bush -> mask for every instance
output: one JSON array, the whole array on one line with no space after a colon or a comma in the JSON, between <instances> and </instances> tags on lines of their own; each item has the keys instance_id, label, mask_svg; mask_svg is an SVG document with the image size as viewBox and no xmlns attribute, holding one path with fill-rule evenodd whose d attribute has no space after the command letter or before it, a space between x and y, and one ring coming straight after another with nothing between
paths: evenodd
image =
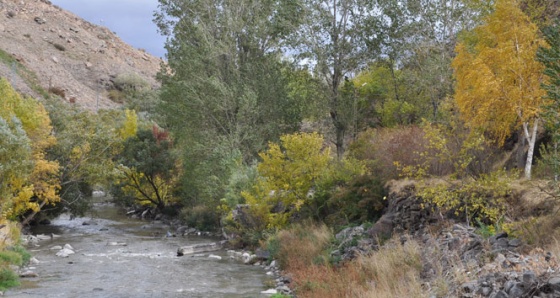
<instances>
[{"instance_id":1,"label":"bush","mask_svg":"<svg viewBox=\"0 0 560 298\"><path fill-rule=\"evenodd\" d=\"M356 141L350 145L349 151L349 155L360 160L368 161L369 166L378 177L382 177L385 181L398 178L399 172L396 165L397 163L404 166L411 166L421 164L420 152L424 151L428 143L424 138L424 131L420 128L416 126L407 126L407 127L371 129L361 133Z\"/></svg>"},{"instance_id":2,"label":"bush","mask_svg":"<svg viewBox=\"0 0 560 298\"><path fill-rule=\"evenodd\" d=\"M8 250L6 250L0 252L0 262L2 263L15 265L19 266L23 265L23 262L22 255L16 252Z\"/></svg>"},{"instance_id":3,"label":"bush","mask_svg":"<svg viewBox=\"0 0 560 298\"><path fill-rule=\"evenodd\" d=\"M110 90L109 90L107 94L108 98L117 103L124 103L126 99L126 94L122 91L114 89Z\"/></svg>"},{"instance_id":4,"label":"bush","mask_svg":"<svg viewBox=\"0 0 560 298\"><path fill-rule=\"evenodd\" d=\"M49 93L57 95L62 98L65 98L65 90L59 87L50 87L48 90Z\"/></svg>"},{"instance_id":5,"label":"bush","mask_svg":"<svg viewBox=\"0 0 560 298\"><path fill-rule=\"evenodd\" d=\"M8 268L4 267L0 267L0 291L4 291L10 288L16 287L20 285L19 278L17 274Z\"/></svg>"},{"instance_id":6,"label":"bush","mask_svg":"<svg viewBox=\"0 0 560 298\"><path fill-rule=\"evenodd\" d=\"M381 214L386 205L387 201L384 199L386 194L380 178L369 175L361 175L348 182L347 186L338 188L327 201L327 206L324 214L325 222L332 226L347 225L354 222L359 223L370 221L375 221L383 214Z\"/></svg>"},{"instance_id":7,"label":"bush","mask_svg":"<svg viewBox=\"0 0 560 298\"><path fill-rule=\"evenodd\" d=\"M211 231L216 230L219 225L220 217L216 209L205 205L196 205L198 206L184 208L181 210L180 215L181 219L189 226L205 231Z\"/></svg>"},{"instance_id":8,"label":"bush","mask_svg":"<svg viewBox=\"0 0 560 298\"><path fill-rule=\"evenodd\" d=\"M117 90L125 92L130 92L139 91L143 90L150 89L150 86L148 82L136 73L122 73L117 76L114 81L114 85Z\"/></svg>"},{"instance_id":9,"label":"bush","mask_svg":"<svg viewBox=\"0 0 560 298\"><path fill-rule=\"evenodd\" d=\"M9 250L10 250L17 253L21 256L22 262L22 264L28 264L32 256L31 255L24 247L20 245L15 245L17 246L10 247Z\"/></svg>"}]
</instances>

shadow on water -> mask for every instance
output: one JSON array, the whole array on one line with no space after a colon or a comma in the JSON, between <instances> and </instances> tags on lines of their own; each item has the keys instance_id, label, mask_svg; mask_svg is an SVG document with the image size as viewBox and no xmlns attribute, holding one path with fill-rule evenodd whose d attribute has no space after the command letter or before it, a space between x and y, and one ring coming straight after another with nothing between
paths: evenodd
<instances>
[{"instance_id":1,"label":"shadow on water","mask_svg":"<svg viewBox=\"0 0 560 298\"><path fill-rule=\"evenodd\" d=\"M20 287L6 292L6 297L200 297L267 297L259 292L266 290L265 284L268 279L263 269L257 266L247 266L228 258L225 251L212 252L215 257L210 258L208 254L177 257L177 247L217 241L217 239L196 236L182 237L164 237L171 228L165 224L129 219L111 204L99 204L91 217L71 219L64 215L52 221L51 225L34 227L32 233L48 235L55 234L54 238L41 241L38 246L29 245L28 249L39 262L31 268L40 277L23 279ZM57 257L52 247L69 244L74 248L76 253L66 258Z\"/></svg>"}]
</instances>

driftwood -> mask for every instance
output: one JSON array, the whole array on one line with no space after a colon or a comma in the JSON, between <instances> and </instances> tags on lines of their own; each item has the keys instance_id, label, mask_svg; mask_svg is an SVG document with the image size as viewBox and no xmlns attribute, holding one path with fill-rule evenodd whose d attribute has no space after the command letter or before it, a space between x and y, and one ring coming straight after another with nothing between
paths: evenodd
<instances>
[{"instance_id":1,"label":"driftwood","mask_svg":"<svg viewBox=\"0 0 560 298\"><path fill-rule=\"evenodd\" d=\"M198 244L187 246L179 247L177 251L177 256L182 256L186 254L191 254L207 252L220 250L224 248L224 246L227 241L219 241L221 242L217 242Z\"/></svg>"}]
</instances>

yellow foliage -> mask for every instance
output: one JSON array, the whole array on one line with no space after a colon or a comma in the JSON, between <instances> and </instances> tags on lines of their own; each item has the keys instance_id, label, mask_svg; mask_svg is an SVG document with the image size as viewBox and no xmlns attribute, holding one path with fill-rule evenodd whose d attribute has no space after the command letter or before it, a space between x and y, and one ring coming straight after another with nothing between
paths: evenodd
<instances>
[{"instance_id":1,"label":"yellow foliage","mask_svg":"<svg viewBox=\"0 0 560 298\"><path fill-rule=\"evenodd\" d=\"M125 121L122 127L120 128L118 133L122 140L124 140L130 137L132 137L136 135L138 127L137 115L135 111L126 109L125 112Z\"/></svg>"},{"instance_id":2,"label":"yellow foliage","mask_svg":"<svg viewBox=\"0 0 560 298\"><path fill-rule=\"evenodd\" d=\"M502 143L510 133L521 125L539 117L545 93L540 86L543 81L543 65L535 59L537 49L545 43L537 34L538 29L520 9L516 0L496 0L495 11L487 17L486 24L478 27L475 31L477 39L474 46L459 42L456 49L457 55L452 64L455 70L455 76L457 81L455 98L463 118L470 126L483 128L493 134Z\"/></svg>"},{"instance_id":3,"label":"yellow foliage","mask_svg":"<svg viewBox=\"0 0 560 298\"><path fill-rule=\"evenodd\" d=\"M316 133L298 133L289 135L285 135L280 138L281 144L270 143L268 150L259 154L263 161L256 167L261 177L251 192L243 192L242 195L250 206L256 219L260 221L264 228L282 227L286 225L291 214L301 208L308 199L308 194L316 180L326 173L332 159L329 148L323 148L324 141L323 137ZM284 212L270 213L271 209L276 207L285 208Z\"/></svg>"},{"instance_id":4,"label":"yellow foliage","mask_svg":"<svg viewBox=\"0 0 560 298\"><path fill-rule=\"evenodd\" d=\"M27 136L31 142L31 157L33 164L33 168L30 174L24 177L13 177L9 184L13 194L13 198L3 201L2 205L3 215L9 218L14 218L29 210L37 212L43 205L58 202L60 199L58 192L60 187L59 180L59 162L46 160L45 151L56 143L56 140L52 134L52 128L50 119L46 110L43 105L34 99L29 97L24 97L17 93L9 84L6 80L0 78L0 116L7 121L11 121L12 117L17 117L21 122L23 128ZM32 201L33 198L37 199Z\"/></svg>"},{"instance_id":5,"label":"yellow foliage","mask_svg":"<svg viewBox=\"0 0 560 298\"><path fill-rule=\"evenodd\" d=\"M157 176L153 177L153 179L139 172L135 169L120 165L119 170L124 176L122 189L125 194L134 198L136 202L142 205L149 205L156 206L162 203L166 205L178 202L178 198L173 195L173 189L174 185L177 181L177 177L175 176L167 180Z\"/></svg>"}]
</instances>

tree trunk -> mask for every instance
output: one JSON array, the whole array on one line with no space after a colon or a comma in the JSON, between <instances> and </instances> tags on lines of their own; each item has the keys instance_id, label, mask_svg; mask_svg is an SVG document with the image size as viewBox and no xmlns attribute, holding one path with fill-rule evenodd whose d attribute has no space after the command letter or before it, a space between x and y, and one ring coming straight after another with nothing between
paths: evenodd
<instances>
[{"instance_id":1,"label":"tree trunk","mask_svg":"<svg viewBox=\"0 0 560 298\"><path fill-rule=\"evenodd\" d=\"M532 163L534 152L538 127L538 117L534 122L531 135L529 132L528 127L529 125L526 121L523 125L523 128L526 140L527 140L528 144L527 156L524 173L526 179L531 179L531 173Z\"/></svg>"}]
</instances>

